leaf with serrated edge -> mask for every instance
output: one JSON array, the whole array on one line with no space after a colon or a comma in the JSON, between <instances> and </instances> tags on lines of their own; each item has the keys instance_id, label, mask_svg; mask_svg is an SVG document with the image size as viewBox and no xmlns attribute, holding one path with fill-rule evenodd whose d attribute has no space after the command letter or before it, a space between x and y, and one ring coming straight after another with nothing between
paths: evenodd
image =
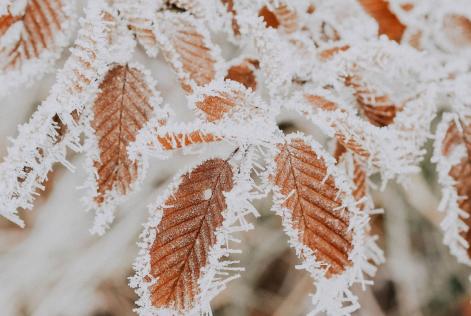
<instances>
[{"instance_id":1,"label":"leaf with serrated edge","mask_svg":"<svg viewBox=\"0 0 471 316\"><path fill-rule=\"evenodd\" d=\"M63 47L67 45L73 28L74 20L74 5L72 1L68 0L53 1L49 0L27 0L23 8L12 7L10 12L0 17L0 80L2 84L0 91L0 96L7 94L10 90L24 84L30 84L31 80L40 78L44 73L53 69L54 63L59 57Z\"/></svg>"},{"instance_id":2,"label":"leaf with serrated edge","mask_svg":"<svg viewBox=\"0 0 471 316\"><path fill-rule=\"evenodd\" d=\"M135 274L131 279L130 285L134 288L141 298L136 302L139 307L138 311L140 315L185 314L204 314L210 312L209 301L224 288L224 284L237 276L230 272L239 270L232 265L238 262L227 260L228 255L234 252L229 246L229 242L235 240L231 233L251 229L252 225L248 224L244 218L248 213L258 215L249 201L249 191L252 184L250 173L253 158L250 150L243 155L240 151L235 151L230 157L239 152L238 158L229 158L241 161L236 174L230 161L219 158L213 158L206 160L182 175L176 177L177 181L150 208L150 218L141 237L141 252L134 265Z\"/></svg>"},{"instance_id":3,"label":"leaf with serrated edge","mask_svg":"<svg viewBox=\"0 0 471 316\"><path fill-rule=\"evenodd\" d=\"M209 83L220 75L222 63L219 48L212 44L209 33L202 22L186 12L178 13L167 11L158 15L156 22L157 41L167 61L172 65L185 92L191 93L196 86L202 86Z\"/></svg>"},{"instance_id":4,"label":"leaf with serrated edge","mask_svg":"<svg viewBox=\"0 0 471 316\"><path fill-rule=\"evenodd\" d=\"M406 28L396 16L388 7L388 1L380 0L359 0L359 2L367 13L373 17L377 22L379 26L379 35L385 34L393 41L400 42L403 34Z\"/></svg>"},{"instance_id":5,"label":"leaf with serrated edge","mask_svg":"<svg viewBox=\"0 0 471 316\"><path fill-rule=\"evenodd\" d=\"M355 299L345 301L341 299L352 294L349 289L356 278L359 282L363 277L363 272L375 269L368 261L369 246L364 244L366 238L365 231L368 220L367 214L359 211L351 194L352 184L335 165L335 160L321 149L319 144L301 134L291 134L278 144L274 154L272 167L268 173L274 186L275 198L274 211L282 216L283 224L292 245L303 262L302 267L309 271L315 281L317 290L313 297L315 308L313 313L324 311L330 314L344 314L347 310L351 311L357 308Z\"/></svg>"},{"instance_id":6,"label":"leaf with serrated edge","mask_svg":"<svg viewBox=\"0 0 471 316\"><path fill-rule=\"evenodd\" d=\"M136 140L136 136L153 115L161 115L163 111L158 108L160 101L159 95L155 89L155 84L149 73L143 70L141 66L131 64L114 64L104 77L100 85L101 92L97 95L92 108L93 114L90 124L91 128L90 141L90 146L96 149L96 155L90 155L88 162L93 173L93 186L92 193L94 202L87 201L91 207L96 209L97 215L93 232L101 234L112 219L112 212L115 205L126 196L143 177L144 169L142 158L131 160L128 154L128 145Z\"/></svg>"},{"instance_id":7,"label":"leaf with serrated edge","mask_svg":"<svg viewBox=\"0 0 471 316\"><path fill-rule=\"evenodd\" d=\"M110 9L106 4L92 2L86 8L86 17L81 22L81 27L74 45L71 49L71 55L66 61L63 69L58 72L56 80L47 99L43 101L31 118L23 127L8 150L8 154L0 165L0 194L0 213L19 225L23 225L16 212L18 208L31 209L33 198L55 163L59 162L70 169L74 168L66 159L66 149L80 150L79 137L81 130L76 125L77 113L81 113L86 105L90 104L93 100L101 77L107 68L107 60L109 53L102 40L109 31L110 25L104 20L102 12L106 12ZM52 121L57 114L61 122L67 126L67 131L59 138L58 132ZM23 180L22 184L10 179L15 179L19 176ZM31 148L38 148L33 152Z\"/></svg>"}]
</instances>

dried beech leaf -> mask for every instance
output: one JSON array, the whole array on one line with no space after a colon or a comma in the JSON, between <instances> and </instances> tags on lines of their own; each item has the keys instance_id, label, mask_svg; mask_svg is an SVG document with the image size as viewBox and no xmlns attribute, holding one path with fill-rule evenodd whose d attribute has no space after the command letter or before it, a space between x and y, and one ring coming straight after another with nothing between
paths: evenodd
<instances>
[{"instance_id":1,"label":"dried beech leaf","mask_svg":"<svg viewBox=\"0 0 471 316\"><path fill-rule=\"evenodd\" d=\"M259 61L252 59L246 59L239 64L234 65L229 68L225 77L225 79L228 79L236 81L242 84L247 88L251 88L254 92L257 86L256 77L254 71L259 68Z\"/></svg>"},{"instance_id":2,"label":"dried beech leaf","mask_svg":"<svg viewBox=\"0 0 471 316\"><path fill-rule=\"evenodd\" d=\"M349 256L352 246L352 238L351 233L348 229L349 225L348 209L342 208L342 203L339 198L339 190L336 186L334 179L329 175L325 161L317 155L315 151L302 139L295 138L284 144L278 145L280 153L275 157L276 169L272 180L286 199L283 206L290 210L292 218L292 224L298 232L300 242L312 250L319 261L328 265L327 276L333 276L342 273L351 263Z\"/></svg>"},{"instance_id":3,"label":"dried beech leaf","mask_svg":"<svg viewBox=\"0 0 471 316\"><path fill-rule=\"evenodd\" d=\"M362 114L374 125L382 127L389 125L394 122L397 110L397 105L392 104L387 95L376 95L375 91L371 91L368 87L363 86L361 80L356 76L347 76L345 79L345 84L351 87L355 90L354 94L356 98Z\"/></svg>"},{"instance_id":4,"label":"dried beech leaf","mask_svg":"<svg viewBox=\"0 0 471 316\"><path fill-rule=\"evenodd\" d=\"M150 287L152 306L159 308L171 308L182 313L194 307L196 298L200 290L198 282L208 262L209 253L216 242L216 232L223 222L223 214L227 207L224 194L233 188L233 173L230 165L227 161L220 159L212 159L206 161L191 171L182 176L181 182L176 190L165 202L162 219L157 227L157 235L150 250L151 260L151 267L150 276L157 278L157 282Z\"/></svg>"},{"instance_id":5,"label":"dried beech leaf","mask_svg":"<svg viewBox=\"0 0 471 316\"><path fill-rule=\"evenodd\" d=\"M445 233L445 242L450 248L452 253L462 262L471 265L471 249L469 246L471 244L471 203L471 120L469 116L462 116L459 120L459 128L454 116L449 114L445 114L442 121L437 128L437 134L435 144L434 160L438 162L437 168L439 175L438 179L443 191L443 197L440 208L441 210L445 211L446 215L442 225ZM468 243L468 247L463 244Z\"/></svg>"},{"instance_id":6,"label":"dried beech leaf","mask_svg":"<svg viewBox=\"0 0 471 316\"><path fill-rule=\"evenodd\" d=\"M0 17L0 70L3 72L8 72L16 70L21 70L27 61L45 59L41 62L48 62L52 59L56 59L59 55L60 48L65 44L65 37L64 32L70 28L70 4L65 0L56 1L48 0L28 0L23 12L17 15L7 14Z\"/></svg>"},{"instance_id":7,"label":"dried beech leaf","mask_svg":"<svg viewBox=\"0 0 471 316\"><path fill-rule=\"evenodd\" d=\"M183 88L187 93L191 93L194 86L202 86L207 84L216 78L218 65L221 61L218 50L212 44L209 33L201 21L186 13L165 12L157 18L157 31L159 35L157 38L164 54L165 58L168 60L175 70Z\"/></svg>"},{"instance_id":8,"label":"dried beech leaf","mask_svg":"<svg viewBox=\"0 0 471 316\"><path fill-rule=\"evenodd\" d=\"M387 35L390 39L400 43L403 34L406 28L399 20L391 11L389 7L388 1L382 0L358 0L361 5L363 6L364 10L376 20L379 26L379 34L383 34Z\"/></svg>"},{"instance_id":9,"label":"dried beech leaf","mask_svg":"<svg viewBox=\"0 0 471 316\"><path fill-rule=\"evenodd\" d=\"M280 27L282 29L287 33L292 33L297 30L298 24L296 12L283 3L282 3L270 10L267 6L264 6L260 9L259 14L264 20L267 27L275 28L275 29Z\"/></svg>"},{"instance_id":10,"label":"dried beech leaf","mask_svg":"<svg viewBox=\"0 0 471 316\"><path fill-rule=\"evenodd\" d=\"M128 157L126 149L129 144L135 140L137 134L149 119L152 113L153 109L149 99L153 94L147 84L141 71L127 65L117 65L108 72L100 86L101 92L96 98L93 109L94 113L92 125L97 137L100 160L94 163L97 175L97 193L96 200L98 204L102 203L107 192L115 189L124 196L129 190L130 186L137 177L138 169L137 162L131 162Z\"/></svg>"},{"instance_id":11,"label":"dried beech leaf","mask_svg":"<svg viewBox=\"0 0 471 316\"><path fill-rule=\"evenodd\" d=\"M172 150L182 148L193 144L197 144L208 143L220 140L221 138L208 133L208 134L203 133L199 131L194 131L189 133L171 133L173 134L168 133L163 136L157 136L158 141L165 150Z\"/></svg>"}]
</instances>

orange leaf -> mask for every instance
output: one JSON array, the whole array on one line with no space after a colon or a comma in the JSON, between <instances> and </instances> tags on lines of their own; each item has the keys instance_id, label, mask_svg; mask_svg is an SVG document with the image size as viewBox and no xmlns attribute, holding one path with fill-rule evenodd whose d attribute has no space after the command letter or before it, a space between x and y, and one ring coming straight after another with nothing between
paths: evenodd
<instances>
[{"instance_id":1,"label":"orange leaf","mask_svg":"<svg viewBox=\"0 0 471 316\"><path fill-rule=\"evenodd\" d=\"M259 12L259 16L263 17L265 23L267 27L276 28L274 29L281 27L287 33L291 33L295 31L298 27L297 15L296 12L289 8L286 4L282 3L271 10L266 6L262 7Z\"/></svg>"},{"instance_id":2,"label":"orange leaf","mask_svg":"<svg viewBox=\"0 0 471 316\"><path fill-rule=\"evenodd\" d=\"M190 145L194 144L207 143L217 141L222 139L209 133L205 134L199 131L194 131L189 133L169 133L164 136L157 136L158 141L162 146L165 150L169 150L178 149Z\"/></svg>"},{"instance_id":3,"label":"orange leaf","mask_svg":"<svg viewBox=\"0 0 471 316\"><path fill-rule=\"evenodd\" d=\"M202 275L203 269L207 266L209 253L216 242L216 230L223 224L223 214L227 206L224 193L233 189L233 173L230 165L227 161L220 159L212 159L204 162L190 172L184 174L178 187L166 200L162 219L157 227L157 235L150 250L151 262L150 276L157 278L157 283L150 287L152 305L158 308L171 308L182 313L194 307L196 298L199 292L198 281Z\"/></svg>"},{"instance_id":4,"label":"orange leaf","mask_svg":"<svg viewBox=\"0 0 471 316\"><path fill-rule=\"evenodd\" d=\"M19 69L23 64L27 60L39 58L42 53L47 50L52 50L57 43L57 35L63 30L65 21L69 18L63 9L65 5L62 1L40 0L29 0L22 15L18 16L13 16L9 14L0 17L0 37L5 36L12 27L20 23L20 30L19 37L7 46L0 47L0 69L4 71Z\"/></svg>"},{"instance_id":5,"label":"orange leaf","mask_svg":"<svg viewBox=\"0 0 471 316\"><path fill-rule=\"evenodd\" d=\"M355 90L354 94L356 98L361 111L366 118L374 125L382 127L389 125L394 122L394 119L398 110L397 106L390 101L388 96L384 95L377 96L375 91L372 91L363 85L357 76L346 76L344 80L346 85L351 87Z\"/></svg>"},{"instance_id":6,"label":"orange leaf","mask_svg":"<svg viewBox=\"0 0 471 316\"><path fill-rule=\"evenodd\" d=\"M225 77L225 79L228 79L236 81L242 84L247 88L251 88L254 92L257 86L256 77L254 73L254 69L259 69L259 61L252 59L246 59L239 64L234 65L229 68Z\"/></svg>"},{"instance_id":7,"label":"orange leaf","mask_svg":"<svg viewBox=\"0 0 471 316\"><path fill-rule=\"evenodd\" d=\"M304 140L296 138L286 143L278 146L280 151L275 159L276 169L272 180L286 199L282 204L291 212L292 224L298 232L300 242L312 250L319 261L330 266L327 271L328 276L340 274L350 265L349 254L352 249L352 236L348 229L349 223L348 209L341 208L342 203L339 198L339 190L336 186L334 179L328 173L326 164Z\"/></svg>"},{"instance_id":8,"label":"orange leaf","mask_svg":"<svg viewBox=\"0 0 471 316\"><path fill-rule=\"evenodd\" d=\"M149 119L153 109L149 100L153 93L148 86L141 71L126 65L117 65L108 72L100 86L101 92L97 97L94 104L94 117L91 125L97 136L98 147L100 155L100 160L93 163L97 173L97 195L96 200L99 204L103 202L106 193L116 188L120 194L126 194L132 182L137 178L138 164L129 160L126 149L129 143L133 142L138 132Z\"/></svg>"},{"instance_id":9,"label":"orange leaf","mask_svg":"<svg viewBox=\"0 0 471 316\"><path fill-rule=\"evenodd\" d=\"M184 13L166 12L167 13L159 17L160 24L156 27L160 35L166 38L166 41L161 43L161 47L165 57L171 64L177 73L183 89L188 93L192 92L192 85L202 86L211 82L216 77L216 65L218 58L211 44L209 34L202 23L189 14Z\"/></svg>"},{"instance_id":10,"label":"orange leaf","mask_svg":"<svg viewBox=\"0 0 471 316\"><path fill-rule=\"evenodd\" d=\"M400 43L403 34L406 28L399 20L391 11L387 0L358 0L363 7L366 12L376 20L379 26L379 34L383 34L387 35L390 39Z\"/></svg>"}]
</instances>

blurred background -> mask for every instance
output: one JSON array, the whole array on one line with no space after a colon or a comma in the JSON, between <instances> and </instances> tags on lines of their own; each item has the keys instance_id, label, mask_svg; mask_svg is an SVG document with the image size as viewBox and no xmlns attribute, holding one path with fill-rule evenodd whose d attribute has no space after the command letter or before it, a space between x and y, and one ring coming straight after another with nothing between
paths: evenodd
<instances>
[{"instance_id":1,"label":"blurred background","mask_svg":"<svg viewBox=\"0 0 471 316\"><path fill-rule=\"evenodd\" d=\"M79 188L85 183L84 156L71 153L69 159L77 168L73 174L57 164L45 184L46 189L36 200L34 210L20 212L27 225L24 230L0 217L0 316L58 315L123 316L132 315L136 296L127 284L127 279L132 273L132 263L138 252L136 242L148 215L147 205L155 200L176 173L195 161L196 156L179 154L171 161L151 160L151 169L141 189L119 208L116 219L108 233L101 238L90 234L94 214L85 212L81 198L84 191ZM457 263L442 242L443 237L439 227L441 214L436 211L441 192L436 183L435 166L426 158L420 174L409 177L406 186L390 183L384 192L371 191L377 208L384 208L384 214L374 216L372 223L373 233L378 235L380 245L385 253L386 263L380 266L373 285L366 290L355 289L363 308L354 315L429 316L471 315L469 268ZM280 218L270 211L271 203L269 198L257 202L260 218L251 218L257 229L240 235L242 254L236 257L246 269L239 279L231 282L226 290L216 297L212 303L214 316L232 316L305 315L310 308L308 296L314 289L312 280L306 272L294 268L300 262L289 247L281 226ZM9 137L16 137L18 124L25 123L38 105L45 98L54 80L54 73L35 84L0 100L0 156L5 156ZM184 121L188 116L185 106L185 98L170 68L161 60L146 60L138 49L135 60L141 60L158 81L158 89L167 102ZM291 114L285 112L280 118L280 127L287 132L298 130L314 135L330 149L334 145L321 137L315 128ZM232 47L225 47L222 51L228 59L239 54ZM218 151L217 145L211 145L207 152ZM428 159L432 144L428 143ZM62 63L68 55L65 51Z\"/></svg>"}]
</instances>

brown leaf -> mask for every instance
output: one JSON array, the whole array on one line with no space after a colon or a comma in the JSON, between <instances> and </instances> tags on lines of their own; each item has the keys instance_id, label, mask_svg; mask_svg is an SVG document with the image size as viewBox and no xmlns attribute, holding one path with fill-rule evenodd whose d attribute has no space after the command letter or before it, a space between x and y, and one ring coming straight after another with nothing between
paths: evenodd
<instances>
[{"instance_id":1,"label":"brown leaf","mask_svg":"<svg viewBox=\"0 0 471 316\"><path fill-rule=\"evenodd\" d=\"M449 126L443 140L442 147L442 154L446 156L448 156L453 148L458 144L460 143L462 137L454 121L452 121Z\"/></svg>"},{"instance_id":2,"label":"brown leaf","mask_svg":"<svg viewBox=\"0 0 471 316\"><path fill-rule=\"evenodd\" d=\"M19 69L26 60L38 58L44 51L53 49L56 44L57 36L63 29L65 21L69 18L64 11L64 5L63 1L44 0L29 0L22 16L13 16L9 14L0 17L0 37L4 36L10 28L19 23L21 24L20 29L20 34L17 40L12 42L9 46L0 47L0 69L4 71Z\"/></svg>"},{"instance_id":3,"label":"brown leaf","mask_svg":"<svg viewBox=\"0 0 471 316\"><path fill-rule=\"evenodd\" d=\"M151 270L150 275L158 279L156 284L150 287L152 306L172 308L182 313L195 306L195 300L199 292L198 282L204 269L208 263L208 255L216 241L216 231L222 225L224 212L227 207L224 194L233 188L233 173L230 165L227 161L220 159L212 159L206 161L191 171L182 176L180 185L166 200L162 219L157 227L157 236L150 250L151 262Z\"/></svg>"},{"instance_id":4,"label":"brown leaf","mask_svg":"<svg viewBox=\"0 0 471 316\"><path fill-rule=\"evenodd\" d=\"M395 14L393 14L389 8L389 1L381 0L358 0L366 12L376 20L379 26L379 35L385 34L393 41L400 42L403 34L406 28L406 26L402 24Z\"/></svg>"},{"instance_id":5,"label":"brown leaf","mask_svg":"<svg viewBox=\"0 0 471 316\"><path fill-rule=\"evenodd\" d=\"M354 139L355 138L349 137L348 139L341 133L337 131L335 135L336 138L338 142L351 151L357 155L365 159L369 159L370 155L369 151L366 149Z\"/></svg>"},{"instance_id":6,"label":"brown leaf","mask_svg":"<svg viewBox=\"0 0 471 316\"><path fill-rule=\"evenodd\" d=\"M394 119L398 110L398 107L392 103L387 95L380 95L375 91L370 90L370 88L364 86L358 76L352 75L354 76L346 76L344 80L346 85L351 87L355 90L354 94L357 100L357 102L363 115L374 125L382 127L389 125L394 122Z\"/></svg>"},{"instance_id":7,"label":"brown leaf","mask_svg":"<svg viewBox=\"0 0 471 316\"><path fill-rule=\"evenodd\" d=\"M207 120L211 122L217 121L223 118L225 114L226 114L235 108L239 104L243 102L244 97L241 90L236 89L232 89L228 91L217 91L214 93L206 95L199 101L195 103L196 107L200 109L205 115Z\"/></svg>"},{"instance_id":8,"label":"brown leaf","mask_svg":"<svg viewBox=\"0 0 471 316\"><path fill-rule=\"evenodd\" d=\"M454 185L458 195L463 198L458 200L458 204L460 209L471 215L471 161L469 156L462 159L460 163L452 167L449 174L456 182ZM469 228L468 231L463 233L463 236L468 243L471 243L471 230ZM468 228L471 227L471 216L468 216L468 218L462 218ZM471 246L468 250L468 255L471 259Z\"/></svg>"},{"instance_id":9,"label":"brown leaf","mask_svg":"<svg viewBox=\"0 0 471 316\"><path fill-rule=\"evenodd\" d=\"M348 45L342 45L344 46L336 47L335 47L321 51L319 54L320 58L324 60L327 60L331 58L337 54L341 52L343 52L349 49L351 47Z\"/></svg>"},{"instance_id":10,"label":"brown leaf","mask_svg":"<svg viewBox=\"0 0 471 316\"><path fill-rule=\"evenodd\" d=\"M176 71L183 89L188 93L192 92L191 83L201 86L208 84L216 77L216 63L217 58L213 49L210 45L211 41L208 34L205 30L203 24L190 15L184 13L166 12L166 14L159 17L162 24L158 26L158 32L167 38L168 42L161 45L162 50L166 59L170 62ZM174 58L178 59L181 65L175 63ZM189 76L189 82L186 76Z\"/></svg>"},{"instance_id":11,"label":"brown leaf","mask_svg":"<svg viewBox=\"0 0 471 316\"><path fill-rule=\"evenodd\" d=\"M336 275L342 272L350 265L349 254L352 249L352 236L348 230L349 222L348 210L340 208L342 204L338 196L339 192L332 176L328 176L325 161L316 154L313 149L301 139L294 139L289 142L278 146L280 153L275 157L276 167L275 174L272 180L279 189L281 194L288 197L282 205L291 211L292 219L292 224L298 232L300 241L312 250L319 261L329 265L327 272L328 276Z\"/></svg>"},{"instance_id":12,"label":"brown leaf","mask_svg":"<svg viewBox=\"0 0 471 316\"><path fill-rule=\"evenodd\" d=\"M460 122L462 130L459 130L454 120L450 121L449 126L442 140L441 149L442 149L441 154L445 156L450 155L454 148L459 145L465 145L467 150L467 155L461 159L459 163L451 167L448 175L455 181L454 188L456 189L457 195L461 197L457 202L460 209L471 215L471 117L461 117ZM467 232L462 233L463 237L471 244L471 228ZM471 227L471 216L467 218L460 216L464 223L469 227ZM468 250L468 255L471 259L471 246Z\"/></svg>"},{"instance_id":13,"label":"brown leaf","mask_svg":"<svg viewBox=\"0 0 471 316\"><path fill-rule=\"evenodd\" d=\"M365 166L354 157L353 158L353 176L352 181L354 185L352 192L352 195L357 202L364 198L367 194L367 175ZM334 153L334 157L339 165L343 155L347 153L347 151L345 147L337 141ZM360 210L364 209L364 204L362 203L357 206Z\"/></svg>"},{"instance_id":14,"label":"brown leaf","mask_svg":"<svg viewBox=\"0 0 471 316\"><path fill-rule=\"evenodd\" d=\"M126 149L129 143L133 142L138 132L150 118L153 109L149 99L153 93L147 84L141 71L126 65L117 65L108 72L100 86L101 91L94 102L94 117L92 123L92 127L97 135L98 147L100 155L100 160L93 163L97 173L97 193L96 200L99 204L103 202L106 193L116 188L120 194L127 194L131 184L138 176L138 167L137 162L131 162L128 157Z\"/></svg>"},{"instance_id":15,"label":"brown leaf","mask_svg":"<svg viewBox=\"0 0 471 316\"><path fill-rule=\"evenodd\" d=\"M333 102L326 99L325 97L316 95L306 94L304 96L307 101L313 106L316 108L319 108L326 111L334 111L338 109L337 105Z\"/></svg>"},{"instance_id":16,"label":"brown leaf","mask_svg":"<svg viewBox=\"0 0 471 316\"><path fill-rule=\"evenodd\" d=\"M158 140L159 142L165 150L169 150L178 149L190 145L195 144L208 143L216 141L221 140L221 138L209 133L205 134L200 131L194 131L189 133L167 134L164 136L158 136Z\"/></svg>"},{"instance_id":17,"label":"brown leaf","mask_svg":"<svg viewBox=\"0 0 471 316\"><path fill-rule=\"evenodd\" d=\"M246 59L239 64L232 66L228 69L227 73L224 79L228 79L236 81L242 84L247 88L251 88L254 92L257 86L256 77L254 73L254 70L259 68L259 61L252 59Z\"/></svg>"},{"instance_id":18,"label":"brown leaf","mask_svg":"<svg viewBox=\"0 0 471 316\"><path fill-rule=\"evenodd\" d=\"M264 20L267 27L275 28L275 29L280 27L287 33L293 33L298 27L297 15L295 11L294 11L285 4L282 3L275 7L273 11L266 6L262 7L259 12L259 16L263 17Z\"/></svg>"}]
</instances>

